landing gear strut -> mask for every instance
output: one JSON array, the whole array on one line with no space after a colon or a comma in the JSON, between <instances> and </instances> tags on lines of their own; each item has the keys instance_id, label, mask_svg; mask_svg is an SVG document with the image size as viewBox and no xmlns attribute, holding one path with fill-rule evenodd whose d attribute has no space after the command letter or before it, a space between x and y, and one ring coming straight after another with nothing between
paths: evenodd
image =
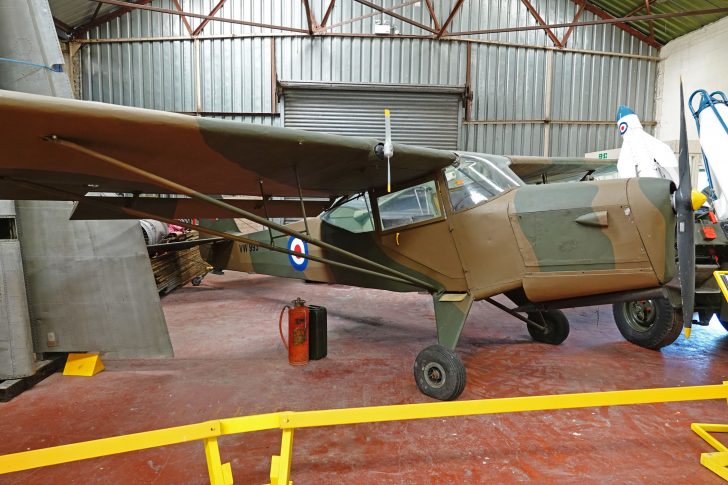
<instances>
[{"instance_id":1,"label":"landing gear strut","mask_svg":"<svg viewBox=\"0 0 728 485\"><path fill-rule=\"evenodd\" d=\"M518 313L517 309L511 309L491 298L486 298L486 300L493 305L527 324L527 329L532 338L539 342L555 345L559 345L568 337L570 329L569 323L567 318L562 311L556 309L528 312L526 318Z\"/></svg>"},{"instance_id":2,"label":"landing gear strut","mask_svg":"<svg viewBox=\"0 0 728 485\"><path fill-rule=\"evenodd\" d=\"M464 364L454 351L473 301L472 295L462 294L434 295L436 322L438 334L438 344L426 348L419 353L415 361L413 369L416 384L422 393L432 398L444 401L454 400L463 392L466 382L466 372ZM511 309L491 298L486 298L486 301L527 324L528 331L534 340L554 345L561 344L569 335L569 322L561 310L545 310L528 312L526 318L515 309ZM509 297L518 305L518 297Z\"/></svg>"},{"instance_id":3,"label":"landing gear strut","mask_svg":"<svg viewBox=\"0 0 728 485\"><path fill-rule=\"evenodd\" d=\"M528 319L541 324L541 328L537 327L531 323L527 323L527 329L532 338L536 341L553 345L559 345L568 337L570 329L568 319L561 310L548 310L546 311L528 313Z\"/></svg>"}]
</instances>

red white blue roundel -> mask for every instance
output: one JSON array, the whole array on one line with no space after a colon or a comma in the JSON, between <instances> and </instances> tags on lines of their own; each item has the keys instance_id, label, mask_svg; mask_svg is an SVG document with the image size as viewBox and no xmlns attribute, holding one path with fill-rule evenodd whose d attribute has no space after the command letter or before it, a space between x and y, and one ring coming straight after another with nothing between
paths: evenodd
<instances>
[{"instance_id":1,"label":"red white blue roundel","mask_svg":"<svg viewBox=\"0 0 728 485\"><path fill-rule=\"evenodd\" d=\"M288 248L289 250L308 255L308 246L306 242L294 237L290 237L288 241ZM298 271L303 271L307 267L309 259L289 254L289 260L294 269Z\"/></svg>"},{"instance_id":2,"label":"red white blue roundel","mask_svg":"<svg viewBox=\"0 0 728 485\"><path fill-rule=\"evenodd\" d=\"M625 122L621 122L618 127L619 129L620 134L623 135L625 134L628 128L628 124Z\"/></svg>"}]
</instances>

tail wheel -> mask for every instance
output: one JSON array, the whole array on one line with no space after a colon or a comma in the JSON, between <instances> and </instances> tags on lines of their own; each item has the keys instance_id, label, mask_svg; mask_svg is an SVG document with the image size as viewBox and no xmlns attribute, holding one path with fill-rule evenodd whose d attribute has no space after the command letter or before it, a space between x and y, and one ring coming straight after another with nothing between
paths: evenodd
<instances>
[{"instance_id":1,"label":"tail wheel","mask_svg":"<svg viewBox=\"0 0 728 485\"><path fill-rule=\"evenodd\" d=\"M433 345L426 348L419 353L414 364L414 377L420 391L427 396L443 401L455 400L463 392L466 382L466 372L462 360L452 351L441 345Z\"/></svg>"},{"instance_id":2,"label":"tail wheel","mask_svg":"<svg viewBox=\"0 0 728 485\"><path fill-rule=\"evenodd\" d=\"M536 341L553 345L559 345L568 337L570 328L568 320L562 311L558 310L547 310L547 311L528 313L528 319L546 327L541 329L530 324L527 325L527 329L532 338Z\"/></svg>"},{"instance_id":3,"label":"tail wheel","mask_svg":"<svg viewBox=\"0 0 728 485\"><path fill-rule=\"evenodd\" d=\"M657 350L674 342L679 336L683 327L682 313L672 307L667 299L659 298L650 300L639 300L613 304L613 313L615 321L620 332L627 341L648 349Z\"/></svg>"}]
</instances>

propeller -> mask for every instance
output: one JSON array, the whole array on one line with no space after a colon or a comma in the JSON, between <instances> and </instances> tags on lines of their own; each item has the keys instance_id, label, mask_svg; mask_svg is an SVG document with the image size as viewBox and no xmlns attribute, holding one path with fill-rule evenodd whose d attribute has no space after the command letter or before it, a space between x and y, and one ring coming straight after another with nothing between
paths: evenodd
<instances>
[{"instance_id":1,"label":"propeller","mask_svg":"<svg viewBox=\"0 0 728 485\"><path fill-rule=\"evenodd\" d=\"M384 109L385 123L385 141L383 149L383 155L387 160L387 193L391 192L391 170L390 159L394 153L391 130L390 111L389 109Z\"/></svg>"},{"instance_id":2,"label":"propeller","mask_svg":"<svg viewBox=\"0 0 728 485\"><path fill-rule=\"evenodd\" d=\"M681 81L680 88L680 132L678 165L679 169L679 186L675 198L675 206L677 214L677 233L678 265L682 302L683 321L686 338L689 338L691 332L695 293L695 257L694 234L694 216L692 200L692 190L685 117L683 85Z\"/></svg>"}]
</instances>

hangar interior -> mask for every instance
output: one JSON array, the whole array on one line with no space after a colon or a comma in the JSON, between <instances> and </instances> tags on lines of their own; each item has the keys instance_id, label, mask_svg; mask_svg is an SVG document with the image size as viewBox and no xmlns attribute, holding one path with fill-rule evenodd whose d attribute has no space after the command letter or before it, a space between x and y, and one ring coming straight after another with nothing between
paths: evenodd
<instances>
[{"instance_id":1,"label":"hangar interior","mask_svg":"<svg viewBox=\"0 0 728 485\"><path fill-rule=\"evenodd\" d=\"M298 230L292 235L239 212L233 222L212 211L172 216L181 234L170 243L194 256L199 268L183 256L162 258L152 221L141 231L136 217L77 217L83 199L30 200L22 195L24 156L36 156L20 137L2 141L18 159L0 158L0 195L14 200L0 201L0 381L1 475L2 483L208 483L278 483L269 457L284 454L279 430L219 436L213 453L198 440L177 444L137 437L135 452L75 461L56 450L39 458L14 457L14 453L227 418L271 413L427 403L438 397L412 381L423 349L451 338L468 383L450 397L456 401L722 384L727 369L728 329L719 314L728 309L719 276L728 239L717 220L718 238L697 235L692 257L696 317L691 337L681 336L685 263L674 269L672 250L694 245L674 233L674 213L644 224L636 197L616 169L624 153L620 106L629 107L646 139L662 141L672 150L681 183L701 190L707 183L718 197L720 168L705 170L703 137L679 93L725 91L726 68L720 59L728 36L728 3L716 0L301 0L30 0L0 7L0 110L4 102L3 133L32 119L22 106L48 106L47 134L101 165L105 146L145 150L143 160L166 159L171 181L189 171L204 182L227 178L212 161L192 155L172 160L165 154L192 141L162 135L166 125L230 127L219 139L233 138L239 125L262 141L257 163L275 168L288 132L303 146L334 146L354 139L385 141L385 108L395 154L379 158L377 172L394 178L394 192L385 191L385 176L357 191L317 193L307 181L324 177L354 155L331 149L311 171L286 175L291 192L264 192L281 179L259 175L260 193L206 193L235 207ZM694 396L695 402L652 402L647 404L488 414L370 423L352 413L355 424L298 429L289 466L294 483L518 483L523 482L714 483L728 476L699 463L710 447L691 431L691 423L725 423L725 401ZM450 196L431 220L453 221L448 233L468 235L452 249L426 219L414 224L423 234L414 246L398 222L386 222L386 205L408 189L399 161L410 145L423 162L412 169L422 183L427 157L460 156L454 167L464 173L470 152L504 177L518 179L491 195L508 202L506 218L477 221L459 216L447 170L430 184ZM334 223L339 209L363 228L348 231L383 236L377 243L341 243L329 251L375 246L390 258L378 272L408 289L370 284L372 264L353 278L317 267L305 242ZM307 348L304 366L293 365L294 329L285 342L284 307L297 298L326 309L318 358ZM420 256L447 263L449 250L459 262L469 250L490 251L479 268L462 268L467 288L438 286L408 266ZM136 202L153 200L179 208L196 197L183 191L105 190L105 184L84 183L84 194ZM501 286L495 293L470 283L480 275L505 271L512 251L528 271L528 257L537 260L530 285ZM556 279L565 266L543 266L549 246L591 268L610 253L603 280ZM615 322L618 307L640 315L634 338L639 341L661 311L669 311L670 335L636 345ZM67 354L100 355L106 369L90 378L61 374ZM72 99L179 114L172 117L106 106L74 121L72 137L56 122L76 113ZM233 250L221 251L219 241L198 246L186 228L241 234ZM290 235L285 271L260 258L269 234L271 246ZM545 313L564 315L566 332L558 343L534 334L533 326L554 324ZM560 241L555 213L563 210L587 231ZM438 206L426 182L415 186L410 201ZM34 181L50 185L74 170L62 167ZM649 268L663 293L619 293L652 289L640 264ZM455 332L440 323L454 312L465 312ZM548 175L543 163L568 164L571 172ZM12 97L10 91L68 99L54 104L37 97ZM218 477L209 462L214 453L228 465ZM584 187L598 187L585 203L572 210ZM661 278L680 270L677 291ZM100 124L119 126L94 142ZM632 219L624 227L614 217L614 207ZM707 222L690 213L690 222L703 229ZM687 111L685 137L681 133L681 108ZM29 470L32 460L56 465ZM660 246L663 273L652 246ZM177 265L173 275L159 276L170 265ZM612 190L622 198L610 207Z\"/></svg>"}]
</instances>

